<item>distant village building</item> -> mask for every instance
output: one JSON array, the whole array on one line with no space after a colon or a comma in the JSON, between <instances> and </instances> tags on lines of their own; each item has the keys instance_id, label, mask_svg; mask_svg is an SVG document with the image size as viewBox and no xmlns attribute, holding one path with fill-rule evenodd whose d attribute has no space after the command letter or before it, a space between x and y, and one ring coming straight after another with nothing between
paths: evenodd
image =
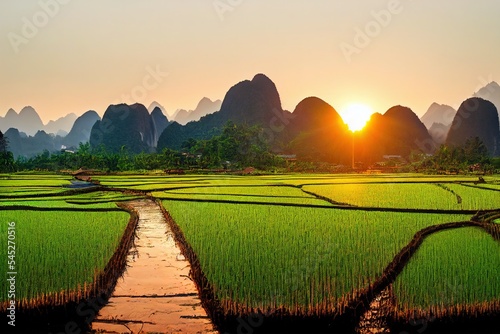
<instances>
[{"instance_id":1,"label":"distant village building","mask_svg":"<svg viewBox=\"0 0 500 334\"><path fill-rule=\"evenodd\" d=\"M297 159L297 158L296 154L281 154L276 156L279 158L281 158L287 161L296 161Z\"/></svg>"},{"instance_id":2,"label":"distant village building","mask_svg":"<svg viewBox=\"0 0 500 334\"><path fill-rule=\"evenodd\" d=\"M400 155L383 155L383 158L386 160L398 160L402 159L402 156Z\"/></svg>"},{"instance_id":3,"label":"distant village building","mask_svg":"<svg viewBox=\"0 0 500 334\"><path fill-rule=\"evenodd\" d=\"M72 173L72 176L77 180L87 182L91 182L96 184L100 184L99 183L98 181L94 181L93 182L91 174L95 172L95 170L88 170L80 168L80 169Z\"/></svg>"}]
</instances>

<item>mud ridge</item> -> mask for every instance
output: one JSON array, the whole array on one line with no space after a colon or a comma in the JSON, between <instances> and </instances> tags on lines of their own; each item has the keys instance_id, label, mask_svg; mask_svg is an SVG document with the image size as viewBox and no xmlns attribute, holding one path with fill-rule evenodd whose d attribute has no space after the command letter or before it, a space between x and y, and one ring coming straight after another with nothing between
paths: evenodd
<instances>
[{"instance_id":1,"label":"mud ridge","mask_svg":"<svg viewBox=\"0 0 500 334\"><path fill-rule=\"evenodd\" d=\"M394 258L391 262L384 270L382 275L364 291L360 294L358 299L353 302L349 307L357 317L357 322L359 325L362 321L362 315L366 314L370 309L370 305L382 294L384 290L388 289L417 251L427 237L435 233L446 230L467 227L480 227L497 240L499 235L500 230L498 224L494 224L489 221L471 221L456 222L434 225L423 229L416 233L414 237L407 246L404 247ZM393 319L397 322L403 322L403 319ZM394 321L392 321L391 326L394 326ZM464 314L465 319L468 315ZM400 324L396 324L398 327ZM481 315L476 316L481 317Z\"/></svg>"},{"instance_id":2,"label":"mud ridge","mask_svg":"<svg viewBox=\"0 0 500 334\"><path fill-rule=\"evenodd\" d=\"M16 316L16 331L34 333L64 332L69 323L82 332L87 332L90 328L90 323L94 319L96 311L106 302L114 288L119 277L121 277L126 267L126 258L133 241L138 219L137 213L125 205L120 205L120 211L127 211L131 215L117 249L102 272L95 277L94 283L89 286L85 285L75 292L57 292L53 294L45 295L35 300L23 301L18 301ZM0 316L6 318L6 311L1 311ZM5 310L4 305L1 310Z\"/></svg>"}]
</instances>

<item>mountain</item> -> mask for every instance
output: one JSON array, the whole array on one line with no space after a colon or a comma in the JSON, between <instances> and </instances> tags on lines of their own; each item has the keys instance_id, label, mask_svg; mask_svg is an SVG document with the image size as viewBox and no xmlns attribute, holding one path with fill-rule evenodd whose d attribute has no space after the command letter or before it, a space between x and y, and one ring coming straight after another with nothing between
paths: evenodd
<instances>
[{"instance_id":1,"label":"mountain","mask_svg":"<svg viewBox=\"0 0 500 334\"><path fill-rule=\"evenodd\" d=\"M172 116L172 120L177 122L178 123L183 125L187 124L190 120L189 119L189 114L193 111L189 111L184 109L177 109Z\"/></svg>"},{"instance_id":2,"label":"mountain","mask_svg":"<svg viewBox=\"0 0 500 334\"><path fill-rule=\"evenodd\" d=\"M37 131L44 129L44 126L41 119L35 109L30 106L27 106L22 109L18 115L13 109L9 109L6 115L2 119L0 116L0 131L4 132L11 128L15 128L29 135L33 135L37 133Z\"/></svg>"},{"instance_id":3,"label":"mountain","mask_svg":"<svg viewBox=\"0 0 500 334\"><path fill-rule=\"evenodd\" d=\"M301 101L296 107L292 114L290 130L297 133L302 132L310 132L319 130L326 127L330 128L333 125L345 127L345 125L341 117L333 107L321 99L316 97L308 97Z\"/></svg>"},{"instance_id":4,"label":"mountain","mask_svg":"<svg viewBox=\"0 0 500 334\"><path fill-rule=\"evenodd\" d=\"M494 81L482 88L477 92L474 95L474 97L479 97L489 101L493 103L495 106L500 118L500 85Z\"/></svg>"},{"instance_id":5,"label":"mountain","mask_svg":"<svg viewBox=\"0 0 500 334\"><path fill-rule=\"evenodd\" d=\"M4 118L0 117L0 125L1 129L0 130L4 131L5 127L9 128L9 125L12 124L17 126L18 125L17 122L18 115L16 111L14 109L10 108L7 112Z\"/></svg>"},{"instance_id":6,"label":"mountain","mask_svg":"<svg viewBox=\"0 0 500 334\"><path fill-rule=\"evenodd\" d=\"M456 110L450 106L442 104L433 103L428 109L427 111L421 119L422 123L426 126L426 128L430 129L434 123L440 123L446 126L451 124L456 113Z\"/></svg>"},{"instance_id":7,"label":"mountain","mask_svg":"<svg viewBox=\"0 0 500 334\"><path fill-rule=\"evenodd\" d=\"M396 106L391 108L383 115L377 113L372 116L365 129L358 136L356 147L357 155L360 160L373 163L379 161L385 155L399 155L405 158L409 157L411 151L418 151L426 153L431 153L436 149L436 145L429 134L425 126L414 112L409 108L401 106Z\"/></svg>"},{"instance_id":8,"label":"mountain","mask_svg":"<svg viewBox=\"0 0 500 334\"><path fill-rule=\"evenodd\" d=\"M34 136L27 136L22 132L15 128L11 128L6 131L5 136L9 141L8 148L13 154L15 158L22 156L29 158L41 153L45 150L52 152L60 150L62 137L49 134L42 130L38 131Z\"/></svg>"},{"instance_id":9,"label":"mountain","mask_svg":"<svg viewBox=\"0 0 500 334\"><path fill-rule=\"evenodd\" d=\"M91 130L94 124L101 119L97 112L91 110L86 112L82 115L76 119L68 135L64 137L63 142L64 146L71 148L78 148L80 142L85 143L89 141L90 137Z\"/></svg>"},{"instance_id":10,"label":"mountain","mask_svg":"<svg viewBox=\"0 0 500 334\"><path fill-rule=\"evenodd\" d=\"M454 119L450 130L447 137L446 144L450 145L459 146L464 145L467 139L478 137L481 139L487 148L490 155L495 156L500 156L500 129L498 111L494 104L487 100L476 97L468 99L462 103Z\"/></svg>"},{"instance_id":11,"label":"mountain","mask_svg":"<svg viewBox=\"0 0 500 334\"><path fill-rule=\"evenodd\" d=\"M62 134L66 135L71 129L73 125L77 118L77 114L71 113L67 115L56 120L52 120L47 123L44 127L45 132L55 134Z\"/></svg>"},{"instance_id":12,"label":"mountain","mask_svg":"<svg viewBox=\"0 0 500 334\"><path fill-rule=\"evenodd\" d=\"M447 125L445 125L441 123L433 123L431 127L430 127L428 131L432 138L438 146L439 145L444 144L446 141L447 136L449 131L451 127L451 124Z\"/></svg>"},{"instance_id":13,"label":"mountain","mask_svg":"<svg viewBox=\"0 0 500 334\"><path fill-rule=\"evenodd\" d=\"M23 154L22 136L18 129L13 128L9 128L4 134L4 137L7 139L8 143L8 150L12 152L15 158Z\"/></svg>"},{"instance_id":14,"label":"mountain","mask_svg":"<svg viewBox=\"0 0 500 334\"><path fill-rule=\"evenodd\" d=\"M12 127L31 136L35 135L40 130L57 135L64 136L69 132L73 124L77 118L77 114L71 113L58 119L49 121L45 126L34 108L27 106L18 114L13 109L9 109L4 118L0 117L0 131L5 131Z\"/></svg>"},{"instance_id":15,"label":"mountain","mask_svg":"<svg viewBox=\"0 0 500 334\"><path fill-rule=\"evenodd\" d=\"M157 144L160 135L170 123L167 118L159 107L155 107L153 111L151 113L151 117L153 121L156 136L154 140L155 146L156 148L156 142Z\"/></svg>"},{"instance_id":16,"label":"mountain","mask_svg":"<svg viewBox=\"0 0 500 334\"><path fill-rule=\"evenodd\" d=\"M151 114L154 110L154 109L159 108L164 115L168 115L165 108L159 103L156 101L154 101L149 105L148 110Z\"/></svg>"},{"instance_id":17,"label":"mountain","mask_svg":"<svg viewBox=\"0 0 500 334\"><path fill-rule=\"evenodd\" d=\"M102 120L96 122L92 128L90 138L91 147L97 148L103 145L109 152L120 152L123 146L129 153L152 152L156 146L156 140L157 136L153 119L144 105L136 103L132 105L122 104L109 106L104 114Z\"/></svg>"},{"instance_id":18,"label":"mountain","mask_svg":"<svg viewBox=\"0 0 500 334\"><path fill-rule=\"evenodd\" d=\"M234 86L227 92L220 109L220 115L225 119L236 121L249 124L260 124L264 126L269 125L269 121L277 114L283 113L279 94L275 85L268 77L263 74L257 74L251 81L247 80L241 82Z\"/></svg>"},{"instance_id":19,"label":"mountain","mask_svg":"<svg viewBox=\"0 0 500 334\"><path fill-rule=\"evenodd\" d=\"M352 151L344 149L350 146L350 135L347 128L338 112L330 105L324 101L316 97L308 97L300 102L296 107L290 119L290 123L286 128L286 136L292 140L288 147L289 151L295 153L299 158L308 160L321 161L347 162Z\"/></svg>"},{"instance_id":20,"label":"mountain","mask_svg":"<svg viewBox=\"0 0 500 334\"><path fill-rule=\"evenodd\" d=\"M204 97L198 104L196 108L193 110L188 111L183 109L179 109L174 115L173 119L177 122L184 125L192 121L198 121L202 117L220 110L222 102L219 100L213 101L208 98Z\"/></svg>"},{"instance_id":21,"label":"mountain","mask_svg":"<svg viewBox=\"0 0 500 334\"><path fill-rule=\"evenodd\" d=\"M275 124L287 119L290 113L283 110L281 104L279 94L274 83L266 76L262 74L258 74L251 80L245 80L231 87L224 97L220 110L202 117L199 121L190 122L183 126L176 122L166 128L161 135L158 142L158 149L166 148L179 149L183 143L190 138L199 139L206 139L210 138L214 135L219 134L223 125L230 121L237 124L260 125L266 129L269 134L273 136L272 141L276 138L275 134L278 135Z\"/></svg>"}]
</instances>

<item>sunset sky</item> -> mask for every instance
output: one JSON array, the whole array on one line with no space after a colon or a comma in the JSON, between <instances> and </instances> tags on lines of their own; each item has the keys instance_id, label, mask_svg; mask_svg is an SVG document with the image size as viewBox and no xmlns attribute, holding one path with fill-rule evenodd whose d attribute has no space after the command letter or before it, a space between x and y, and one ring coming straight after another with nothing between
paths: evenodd
<instances>
[{"instance_id":1,"label":"sunset sky","mask_svg":"<svg viewBox=\"0 0 500 334\"><path fill-rule=\"evenodd\" d=\"M147 106L156 99L171 114L178 108L193 109L201 98L222 99L231 86L258 73L265 73L276 83L284 108L291 111L306 96L319 96L340 111L351 103L363 103L382 113L395 104L406 105L422 116L432 102L445 103L456 107L480 87L493 80L500 81L500 0L358 0L39 0L1 0L0 8L0 117L11 107L17 111L29 104L39 112L44 122L73 112L79 115L92 108L102 115L109 104L121 102L141 102ZM360 37L360 30L368 31L368 38Z\"/></svg>"}]
</instances>

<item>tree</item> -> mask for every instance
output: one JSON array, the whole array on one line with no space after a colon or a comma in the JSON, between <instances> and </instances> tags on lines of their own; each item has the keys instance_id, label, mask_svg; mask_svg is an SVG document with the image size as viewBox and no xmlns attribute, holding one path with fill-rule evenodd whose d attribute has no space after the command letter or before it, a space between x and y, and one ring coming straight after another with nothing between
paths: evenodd
<instances>
[{"instance_id":1,"label":"tree","mask_svg":"<svg viewBox=\"0 0 500 334\"><path fill-rule=\"evenodd\" d=\"M224 126L221 134L208 140L198 140L195 145L192 141L185 143L184 147L191 147L190 153L200 155L199 163L204 167L214 167L219 168L229 161L231 165L238 168L252 166L259 168L265 168L273 165L277 162L274 157L270 152L269 146L263 135L263 129L257 126L240 125L229 122Z\"/></svg>"},{"instance_id":2,"label":"tree","mask_svg":"<svg viewBox=\"0 0 500 334\"><path fill-rule=\"evenodd\" d=\"M439 149L435 152L433 156L425 160L421 165L422 168L435 171L441 171L460 170L464 172L469 171L471 165L479 164L481 169L484 171L491 168L491 158L489 157L487 148L480 138L476 137L467 139L463 146L455 146L441 145Z\"/></svg>"},{"instance_id":3,"label":"tree","mask_svg":"<svg viewBox=\"0 0 500 334\"><path fill-rule=\"evenodd\" d=\"M4 136L2 132L0 130L0 153L4 153L7 152L8 145L8 141L7 140Z\"/></svg>"},{"instance_id":4,"label":"tree","mask_svg":"<svg viewBox=\"0 0 500 334\"><path fill-rule=\"evenodd\" d=\"M474 137L466 140L465 145L464 143L463 150L464 156L469 164L482 163L489 163L489 157L488 150L486 146L482 140L478 137Z\"/></svg>"},{"instance_id":5,"label":"tree","mask_svg":"<svg viewBox=\"0 0 500 334\"><path fill-rule=\"evenodd\" d=\"M1 131L0 132L0 172L12 172L16 169L13 155L12 153L8 151L8 142Z\"/></svg>"}]
</instances>

